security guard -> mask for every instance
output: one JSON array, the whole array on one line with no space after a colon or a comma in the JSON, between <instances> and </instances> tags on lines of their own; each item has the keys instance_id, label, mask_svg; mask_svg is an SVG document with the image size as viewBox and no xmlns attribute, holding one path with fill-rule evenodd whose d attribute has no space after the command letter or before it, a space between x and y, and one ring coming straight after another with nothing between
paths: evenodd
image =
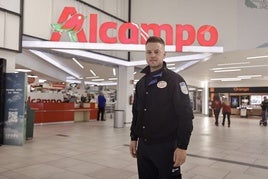
<instances>
[{"instance_id":1,"label":"security guard","mask_svg":"<svg viewBox=\"0 0 268 179\"><path fill-rule=\"evenodd\" d=\"M130 146L130 152L133 157L137 158L138 174L140 179L158 179L181 178L180 167L185 161L186 157L186 152L193 127L192 120L194 117L190 103L187 84L181 76L167 68L165 62L163 61L166 55L165 50L165 42L159 37L152 36L147 39L146 46L146 59L148 66L141 71L145 74L136 85L136 87L132 112L133 116L130 134L131 139Z\"/></svg>"}]
</instances>

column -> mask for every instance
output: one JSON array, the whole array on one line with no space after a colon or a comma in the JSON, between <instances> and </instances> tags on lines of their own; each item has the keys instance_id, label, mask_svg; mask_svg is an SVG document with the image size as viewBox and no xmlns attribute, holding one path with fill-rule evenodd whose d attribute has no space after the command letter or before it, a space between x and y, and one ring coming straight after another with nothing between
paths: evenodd
<instances>
[{"instance_id":1,"label":"column","mask_svg":"<svg viewBox=\"0 0 268 179\"><path fill-rule=\"evenodd\" d=\"M124 110L124 122L128 127L131 123L132 119L132 104L129 103L130 97L132 94L133 96L134 82L134 67L131 67L119 66L118 71L118 76L117 94L117 98L116 109L120 110Z\"/></svg>"}]
</instances>

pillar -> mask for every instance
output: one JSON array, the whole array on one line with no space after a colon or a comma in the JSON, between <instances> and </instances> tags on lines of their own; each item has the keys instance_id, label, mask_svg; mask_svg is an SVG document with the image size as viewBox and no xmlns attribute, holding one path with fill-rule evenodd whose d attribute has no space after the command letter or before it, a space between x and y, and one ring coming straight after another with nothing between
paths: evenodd
<instances>
[{"instance_id":1,"label":"pillar","mask_svg":"<svg viewBox=\"0 0 268 179\"><path fill-rule=\"evenodd\" d=\"M124 110L124 122L126 126L129 126L131 124L132 118L132 104L130 104L130 98L131 94L133 97L134 81L134 67L119 66L118 71L118 76L117 94L117 98L116 109L120 110Z\"/></svg>"}]
</instances>

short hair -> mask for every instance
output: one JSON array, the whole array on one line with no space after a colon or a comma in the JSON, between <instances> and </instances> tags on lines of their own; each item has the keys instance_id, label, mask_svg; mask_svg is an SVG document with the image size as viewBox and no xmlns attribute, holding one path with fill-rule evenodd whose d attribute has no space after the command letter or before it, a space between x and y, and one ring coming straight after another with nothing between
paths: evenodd
<instances>
[{"instance_id":1,"label":"short hair","mask_svg":"<svg viewBox=\"0 0 268 179\"><path fill-rule=\"evenodd\" d=\"M154 36L150 36L147 40L145 44L152 43L159 43L163 45L165 45L165 44L164 40L160 37Z\"/></svg>"}]
</instances>

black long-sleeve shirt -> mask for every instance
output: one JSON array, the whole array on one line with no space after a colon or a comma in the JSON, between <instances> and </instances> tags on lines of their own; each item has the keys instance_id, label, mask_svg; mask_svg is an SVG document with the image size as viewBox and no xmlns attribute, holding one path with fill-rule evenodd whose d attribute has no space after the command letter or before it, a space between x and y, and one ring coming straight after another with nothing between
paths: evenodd
<instances>
[{"instance_id":1,"label":"black long-sleeve shirt","mask_svg":"<svg viewBox=\"0 0 268 179\"><path fill-rule=\"evenodd\" d=\"M166 65L164 61L163 69L150 73L149 65L142 71L145 75L136 85L136 89L134 97L134 101L132 110L133 116L130 135L132 140L136 140L139 138L149 143L159 143L174 140L176 140L178 148L187 149L193 128L192 119L194 118L192 108L189 97L187 84L182 77L176 73L166 68Z\"/></svg>"}]
</instances>

